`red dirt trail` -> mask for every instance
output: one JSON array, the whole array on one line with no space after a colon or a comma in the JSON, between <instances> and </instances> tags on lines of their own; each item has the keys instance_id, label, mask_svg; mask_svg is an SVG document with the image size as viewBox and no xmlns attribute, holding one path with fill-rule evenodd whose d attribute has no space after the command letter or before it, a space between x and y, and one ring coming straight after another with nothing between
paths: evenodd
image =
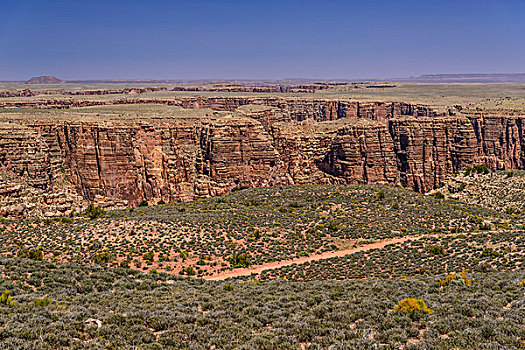
<instances>
[{"instance_id":1,"label":"red dirt trail","mask_svg":"<svg viewBox=\"0 0 525 350\"><path fill-rule=\"evenodd\" d=\"M307 262L314 261L336 257L340 257L358 252L384 248L386 246L390 244L397 244L412 240L417 240L423 237L428 237L428 235L422 235L420 236L409 236L379 241L371 244L367 244L354 248L319 254L306 257L302 257L288 260L283 260L264 264L253 267L237 269L206 277L203 279L210 280L222 280L233 277L248 276L254 273L258 274L265 270L277 269L278 268L294 264L301 264Z\"/></svg>"}]
</instances>

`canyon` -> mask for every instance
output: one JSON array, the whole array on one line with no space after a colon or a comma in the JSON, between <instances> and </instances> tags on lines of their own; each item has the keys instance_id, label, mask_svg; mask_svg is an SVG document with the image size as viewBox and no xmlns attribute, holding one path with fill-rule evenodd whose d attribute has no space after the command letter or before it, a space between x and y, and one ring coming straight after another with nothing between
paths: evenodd
<instances>
[{"instance_id":1,"label":"canyon","mask_svg":"<svg viewBox=\"0 0 525 350\"><path fill-rule=\"evenodd\" d=\"M26 101L0 101L0 157L2 216L27 216L39 207L41 217L67 215L91 202L104 206L135 206L144 201L152 204L173 202L226 194L237 188L299 184L379 183L410 188L423 193L436 189L450 175L475 164L485 164L494 169L521 169L525 167L524 114L463 110L459 106L439 109L428 105L400 102L362 102L346 99L287 97L190 96L171 98L126 98L102 100L43 98Z\"/></svg>"}]
</instances>

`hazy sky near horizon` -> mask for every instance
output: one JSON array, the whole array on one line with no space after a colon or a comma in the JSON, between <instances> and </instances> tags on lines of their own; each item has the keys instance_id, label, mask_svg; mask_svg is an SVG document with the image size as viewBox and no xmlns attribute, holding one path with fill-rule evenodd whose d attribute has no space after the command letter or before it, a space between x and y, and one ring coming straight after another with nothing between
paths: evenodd
<instances>
[{"instance_id":1,"label":"hazy sky near horizon","mask_svg":"<svg viewBox=\"0 0 525 350\"><path fill-rule=\"evenodd\" d=\"M28 0L0 0L0 80L26 80L32 76L53 75L65 79L270 79L292 78L343 79L400 77L436 73L500 73L525 72L525 0L376 0L362 1L265 0L196 0L178 1L92 0L88 1Z\"/></svg>"}]
</instances>

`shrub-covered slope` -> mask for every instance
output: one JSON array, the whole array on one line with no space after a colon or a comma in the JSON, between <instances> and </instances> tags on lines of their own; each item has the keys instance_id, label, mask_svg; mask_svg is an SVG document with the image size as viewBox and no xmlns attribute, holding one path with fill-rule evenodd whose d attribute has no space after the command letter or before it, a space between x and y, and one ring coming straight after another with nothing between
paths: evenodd
<instances>
[{"instance_id":1,"label":"shrub-covered slope","mask_svg":"<svg viewBox=\"0 0 525 350\"><path fill-rule=\"evenodd\" d=\"M165 271L177 274L194 274L203 278L241 266L235 257L244 254L249 256L244 265L258 265L355 247L364 244L396 237L463 233L470 234L481 230L495 230L503 227L512 228L519 223L519 218L487 209L482 209L453 200L445 200L394 187L351 185L329 185L317 186L305 185L239 190L230 195L183 203L171 203L112 212L94 221L81 217L42 221L8 221L1 223L0 250L4 255L24 256L26 250L35 249L41 250L45 259L84 264L101 264L115 267L124 266L145 270Z\"/></svg>"},{"instance_id":2,"label":"shrub-covered slope","mask_svg":"<svg viewBox=\"0 0 525 350\"><path fill-rule=\"evenodd\" d=\"M268 282L241 281L231 282L214 282L192 279L181 279L165 274L146 274L126 269L115 269L2 258L0 264L2 290L10 290L14 306L0 305L0 348L11 349L313 349L367 349L372 348L449 349L467 348L488 349L500 348L517 349L524 347L525 289L523 271L469 274L470 286L464 283L451 283L441 288L434 277L376 280L292 282L275 280ZM424 307L418 307L419 300L425 303ZM406 298L417 299L407 303Z\"/></svg>"}]
</instances>

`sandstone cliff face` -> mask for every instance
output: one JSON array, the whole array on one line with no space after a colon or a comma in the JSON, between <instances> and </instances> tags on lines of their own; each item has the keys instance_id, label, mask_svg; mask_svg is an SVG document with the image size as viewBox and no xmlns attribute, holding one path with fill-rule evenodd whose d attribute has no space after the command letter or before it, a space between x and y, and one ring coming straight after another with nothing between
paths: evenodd
<instances>
[{"instance_id":1,"label":"sandstone cliff face","mask_svg":"<svg viewBox=\"0 0 525 350\"><path fill-rule=\"evenodd\" d=\"M223 194L229 191L232 185L259 186L265 186L290 183L280 175L281 162L279 154L274 148L271 137L257 121L247 118L232 117L228 116L206 124L202 130L200 143L202 152L202 174L211 182L210 191L216 192L211 194Z\"/></svg>"},{"instance_id":2,"label":"sandstone cliff face","mask_svg":"<svg viewBox=\"0 0 525 350\"><path fill-rule=\"evenodd\" d=\"M397 157L401 184L417 191L425 192L436 188L449 175L478 161L478 144L472 126L466 118L454 117L428 118L429 117L415 118L400 117L389 120L389 127L394 146L394 153Z\"/></svg>"},{"instance_id":3,"label":"sandstone cliff face","mask_svg":"<svg viewBox=\"0 0 525 350\"><path fill-rule=\"evenodd\" d=\"M5 172L21 178L27 178L29 186L44 190L48 189L54 175L54 171L51 167L52 161L49 147L45 140L38 131L24 125L13 123L2 123L0 126L0 172Z\"/></svg>"},{"instance_id":4,"label":"sandstone cliff face","mask_svg":"<svg viewBox=\"0 0 525 350\"><path fill-rule=\"evenodd\" d=\"M391 156L394 154L394 146L386 126L379 123L365 122L345 126L338 129L336 137L332 140L329 151L325 155L322 161L318 163L319 168L325 172L339 178L347 179L347 182L368 183L380 182L390 184L397 184L399 177L395 158Z\"/></svg>"},{"instance_id":5,"label":"sandstone cliff face","mask_svg":"<svg viewBox=\"0 0 525 350\"><path fill-rule=\"evenodd\" d=\"M69 211L75 203L84 205L91 201L136 205L144 199L151 203L176 201L224 194L239 186L265 186L310 183L373 183L398 184L423 192L437 188L447 176L473 164L485 163L495 168L516 169L525 167L524 117L516 116L471 114L445 115L436 113L430 107L398 103L340 101L319 99L249 98L221 98L195 98L155 102L194 108L209 107L222 112L202 112L198 117L186 118L178 116L155 118L76 120L72 118L23 118L7 120L0 125L0 172L19 179L0 186L0 195L16 212L20 211L16 199L28 191L14 190L21 183L42 192L51 207L55 197L48 195L57 191L69 194L55 196L63 203L51 210L62 214Z\"/></svg>"},{"instance_id":6,"label":"sandstone cliff face","mask_svg":"<svg viewBox=\"0 0 525 350\"><path fill-rule=\"evenodd\" d=\"M364 102L330 99L314 99L271 97L184 97L186 98L166 99L126 98L114 100L89 100L67 99L45 99L29 101L0 101L0 108L65 109L83 107L106 105L137 104L157 104L179 106L188 109L202 109L207 108L219 111L236 111L243 106L260 106L271 107L278 111L279 119L274 119L270 116L270 123L281 121L283 114L287 120L297 122L317 122L335 120L343 118L364 118L379 121L386 123L388 119L400 115L423 116L435 116L439 115L428 106L422 105L415 105L402 102Z\"/></svg>"},{"instance_id":7,"label":"sandstone cliff face","mask_svg":"<svg viewBox=\"0 0 525 350\"><path fill-rule=\"evenodd\" d=\"M525 117L521 116L472 114L474 115L466 115L472 125L479 148L477 155L481 162L486 164L493 168L506 169L521 169L525 168L525 140L524 125Z\"/></svg>"},{"instance_id":8,"label":"sandstone cliff face","mask_svg":"<svg viewBox=\"0 0 525 350\"><path fill-rule=\"evenodd\" d=\"M55 174L62 170L68 173L68 179L86 200L106 197L126 200L134 206L144 199L152 202L185 200L223 194L238 186L265 186L290 183L289 179L282 176L280 156L273 146L271 137L256 120L242 116L227 115L219 117L190 122L171 120L164 123L148 122L120 123L107 125L107 123L61 121L32 123L15 126L24 132L4 139L3 153L0 157L0 170L25 178L35 186L44 189L53 187ZM11 128L8 135L15 135Z\"/></svg>"},{"instance_id":9,"label":"sandstone cliff face","mask_svg":"<svg viewBox=\"0 0 525 350\"><path fill-rule=\"evenodd\" d=\"M251 105L258 105L274 107L293 121L301 122L308 121L316 122L336 120L343 118L364 118L378 121L385 122L390 118L401 115L426 116L435 116L438 114L428 106L420 105L416 105L400 102L364 102L329 99L312 99L269 97L254 98L234 97L190 97L192 98L179 99L177 104L185 108L210 108L215 110L228 111L236 111L240 106Z\"/></svg>"}]
</instances>

